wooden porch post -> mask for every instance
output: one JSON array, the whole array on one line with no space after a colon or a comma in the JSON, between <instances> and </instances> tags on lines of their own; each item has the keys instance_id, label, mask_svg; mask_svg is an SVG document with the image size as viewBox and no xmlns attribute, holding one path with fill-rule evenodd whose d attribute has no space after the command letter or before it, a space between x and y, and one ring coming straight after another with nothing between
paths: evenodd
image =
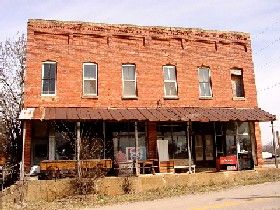
<instances>
[{"instance_id":1,"label":"wooden porch post","mask_svg":"<svg viewBox=\"0 0 280 210\"><path fill-rule=\"evenodd\" d=\"M23 121L23 135L22 150L22 156L20 175L20 180L23 181L24 179L25 169L24 171L25 167L25 146L26 130L26 121Z\"/></svg>"},{"instance_id":2,"label":"wooden porch post","mask_svg":"<svg viewBox=\"0 0 280 210\"><path fill-rule=\"evenodd\" d=\"M135 121L135 162L136 176L140 175L139 174L138 167L138 123L139 122Z\"/></svg>"},{"instance_id":3,"label":"wooden porch post","mask_svg":"<svg viewBox=\"0 0 280 210\"><path fill-rule=\"evenodd\" d=\"M80 122L77 122L76 128L77 134L76 144L77 148L77 164L78 174L78 178L81 178L81 166L80 157L81 143L80 128Z\"/></svg>"},{"instance_id":4,"label":"wooden porch post","mask_svg":"<svg viewBox=\"0 0 280 210\"><path fill-rule=\"evenodd\" d=\"M103 119L103 139L104 137L103 142L103 157L105 160L106 156L105 158L106 154L105 151L106 143L106 139L105 141L106 137L105 125L105 121Z\"/></svg>"},{"instance_id":5,"label":"wooden porch post","mask_svg":"<svg viewBox=\"0 0 280 210\"><path fill-rule=\"evenodd\" d=\"M190 119L187 123L187 139L188 155L188 161L189 169L189 173L192 173L191 169L192 161L191 151L190 144L190 129L191 123Z\"/></svg>"},{"instance_id":6,"label":"wooden porch post","mask_svg":"<svg viewBox=\"0 0 280 210\"><path fill-rule=\"evenodd\" d=\"M272 132L273 140L273 144L275 159L275 164L276 168L278 168L277 153L276 144L275 139L275 135L274 130L273 121L271 121Z\"/></svg>"}]
</instances>

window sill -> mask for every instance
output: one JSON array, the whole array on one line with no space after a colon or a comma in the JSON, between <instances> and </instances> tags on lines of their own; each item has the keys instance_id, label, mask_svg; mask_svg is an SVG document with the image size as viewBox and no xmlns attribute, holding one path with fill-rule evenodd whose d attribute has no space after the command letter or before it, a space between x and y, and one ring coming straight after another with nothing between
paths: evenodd
<instances>
[{"instance_id":1,"label":"window sill","mask_svg":"<svg viewBox=\"0 0 280 210\"><path fill-rule=\"evenodd\" d=\"M179 97L177 96L164 96L164 100L179 100Z\"/></svg>"},{"instance_id":2,"label":"window sill","mask_svg":"<svg viewBox=\"0 0 280 210\"><path fill-rule=\"evenodd\" d=\"M88 95L84 95L80 98L85 99L98 99L98 96Z\"/></svg>"},{"instance_id":3,"label":"window sill","mask_svg":"<svg viewBox=\"0 0 280 210\"><path fill-rule=\"evenodd\" d=\"M41 94L41 97L56 97L56 94Z\"/></svg>"},{"instance_id":4,"label":"window sill","mask_svg":"<svg viewBox=\"0 0 280 210\"><path fill-rule=\"evenodd\" d=\"M123 95L122 100L138 100L138 97L136 96L124 96Z\"/></svg>"},{"instance_id":5,"label":"window sill","mask_svg":"<svg viewBox=\"0 0 280 210\"><path fill-rule=\"evenodd\" d=\"M213 100L213 96L200 96L199 99L202 100Z\"/></svg>"},{"instance_id":6,"label":"window sill","mask_svg":"<svg viewBox=\"0 0 280 210\"><path fill-rule=\"evenodd\" d=\"M247 99L244 97L233 97L232 99L235 101L245 101Z\"/></svg>"}]
</instances>

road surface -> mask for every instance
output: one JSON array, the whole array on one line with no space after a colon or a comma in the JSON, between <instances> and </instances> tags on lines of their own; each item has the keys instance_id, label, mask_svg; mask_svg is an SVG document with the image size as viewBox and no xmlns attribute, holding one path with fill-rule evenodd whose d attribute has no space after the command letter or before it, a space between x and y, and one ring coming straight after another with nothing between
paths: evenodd
<instances>
[{"instance_id":1,"label":"road surface","mask_svg":"<svg viewBox=\"0 0 280 210\"><path fill-rule=\"evenodd\" d=\"M263 209L280 210L280 182L270 182L272 183L267 183L255 185L238 187L227 190L206 193L193 195L189 195L171 198L167 198L153 201L148 201L122 204L110 206L106 206L98 208L92 208L92 210L133 210L137 209L150 210L178 210L182 209L187 210L210 210L214 209L239 210Z\"/></svg>"}]
</instances>

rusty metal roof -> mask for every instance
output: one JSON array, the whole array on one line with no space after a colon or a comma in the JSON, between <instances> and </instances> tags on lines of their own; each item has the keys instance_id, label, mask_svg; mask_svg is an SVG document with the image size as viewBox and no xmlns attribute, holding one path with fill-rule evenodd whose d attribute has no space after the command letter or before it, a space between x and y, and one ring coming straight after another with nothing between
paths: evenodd
<instances>
[{"instance_id":1,"label":"rusty metal roof","mask_svg":"<svg viewBox=\"0 0 280 210\"><path fill-rule=\"evenodd\" d=\"M69 107L65 108L36 108L34 112L33 119L52 120L96 120L119 121L129 120L148 121L189 121L189 120L198 122L219 121L259 121L257 122L266 121L272 121L276 120L276 116L264 111L259 108L213 108L191 107L172 107L150 108L98 108Z\"/></svg>"}]
</instances>

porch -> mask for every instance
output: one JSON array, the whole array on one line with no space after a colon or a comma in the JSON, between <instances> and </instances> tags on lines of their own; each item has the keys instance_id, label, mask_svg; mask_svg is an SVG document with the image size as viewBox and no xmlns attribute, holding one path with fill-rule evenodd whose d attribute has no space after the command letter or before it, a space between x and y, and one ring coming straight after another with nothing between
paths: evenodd
<instances>
[{"instance_id":1,"label":"porch","mask_svg":"<svg viewBox=\"0 0 280 210\"><path fill-rule=\"evenodd\" d=\"M106 169L108 175L118 175L121 169L124 168L133 174L146 173L173 172L189 172L193 170L192 166L201 167L233 170L250 169L259 164L261 157L259 153L260 142L256 121L273 121L276 117L259 109L232 109L226 108L222 109L190 108L124 109L107 109L65 108L50 108L44 111L44 121L35 120L39 110L34 111L32 120L25 122L25 129L32 131L30 137L30 148L24 151L25 157L25 166L39 165L47 161L54 162L64 160L72 161L71 169L76 168L73 160L111 159L111 163ZM160 158L159 146L164 141L165 145L164 159Z\"/></svg>"}]
</instances>

